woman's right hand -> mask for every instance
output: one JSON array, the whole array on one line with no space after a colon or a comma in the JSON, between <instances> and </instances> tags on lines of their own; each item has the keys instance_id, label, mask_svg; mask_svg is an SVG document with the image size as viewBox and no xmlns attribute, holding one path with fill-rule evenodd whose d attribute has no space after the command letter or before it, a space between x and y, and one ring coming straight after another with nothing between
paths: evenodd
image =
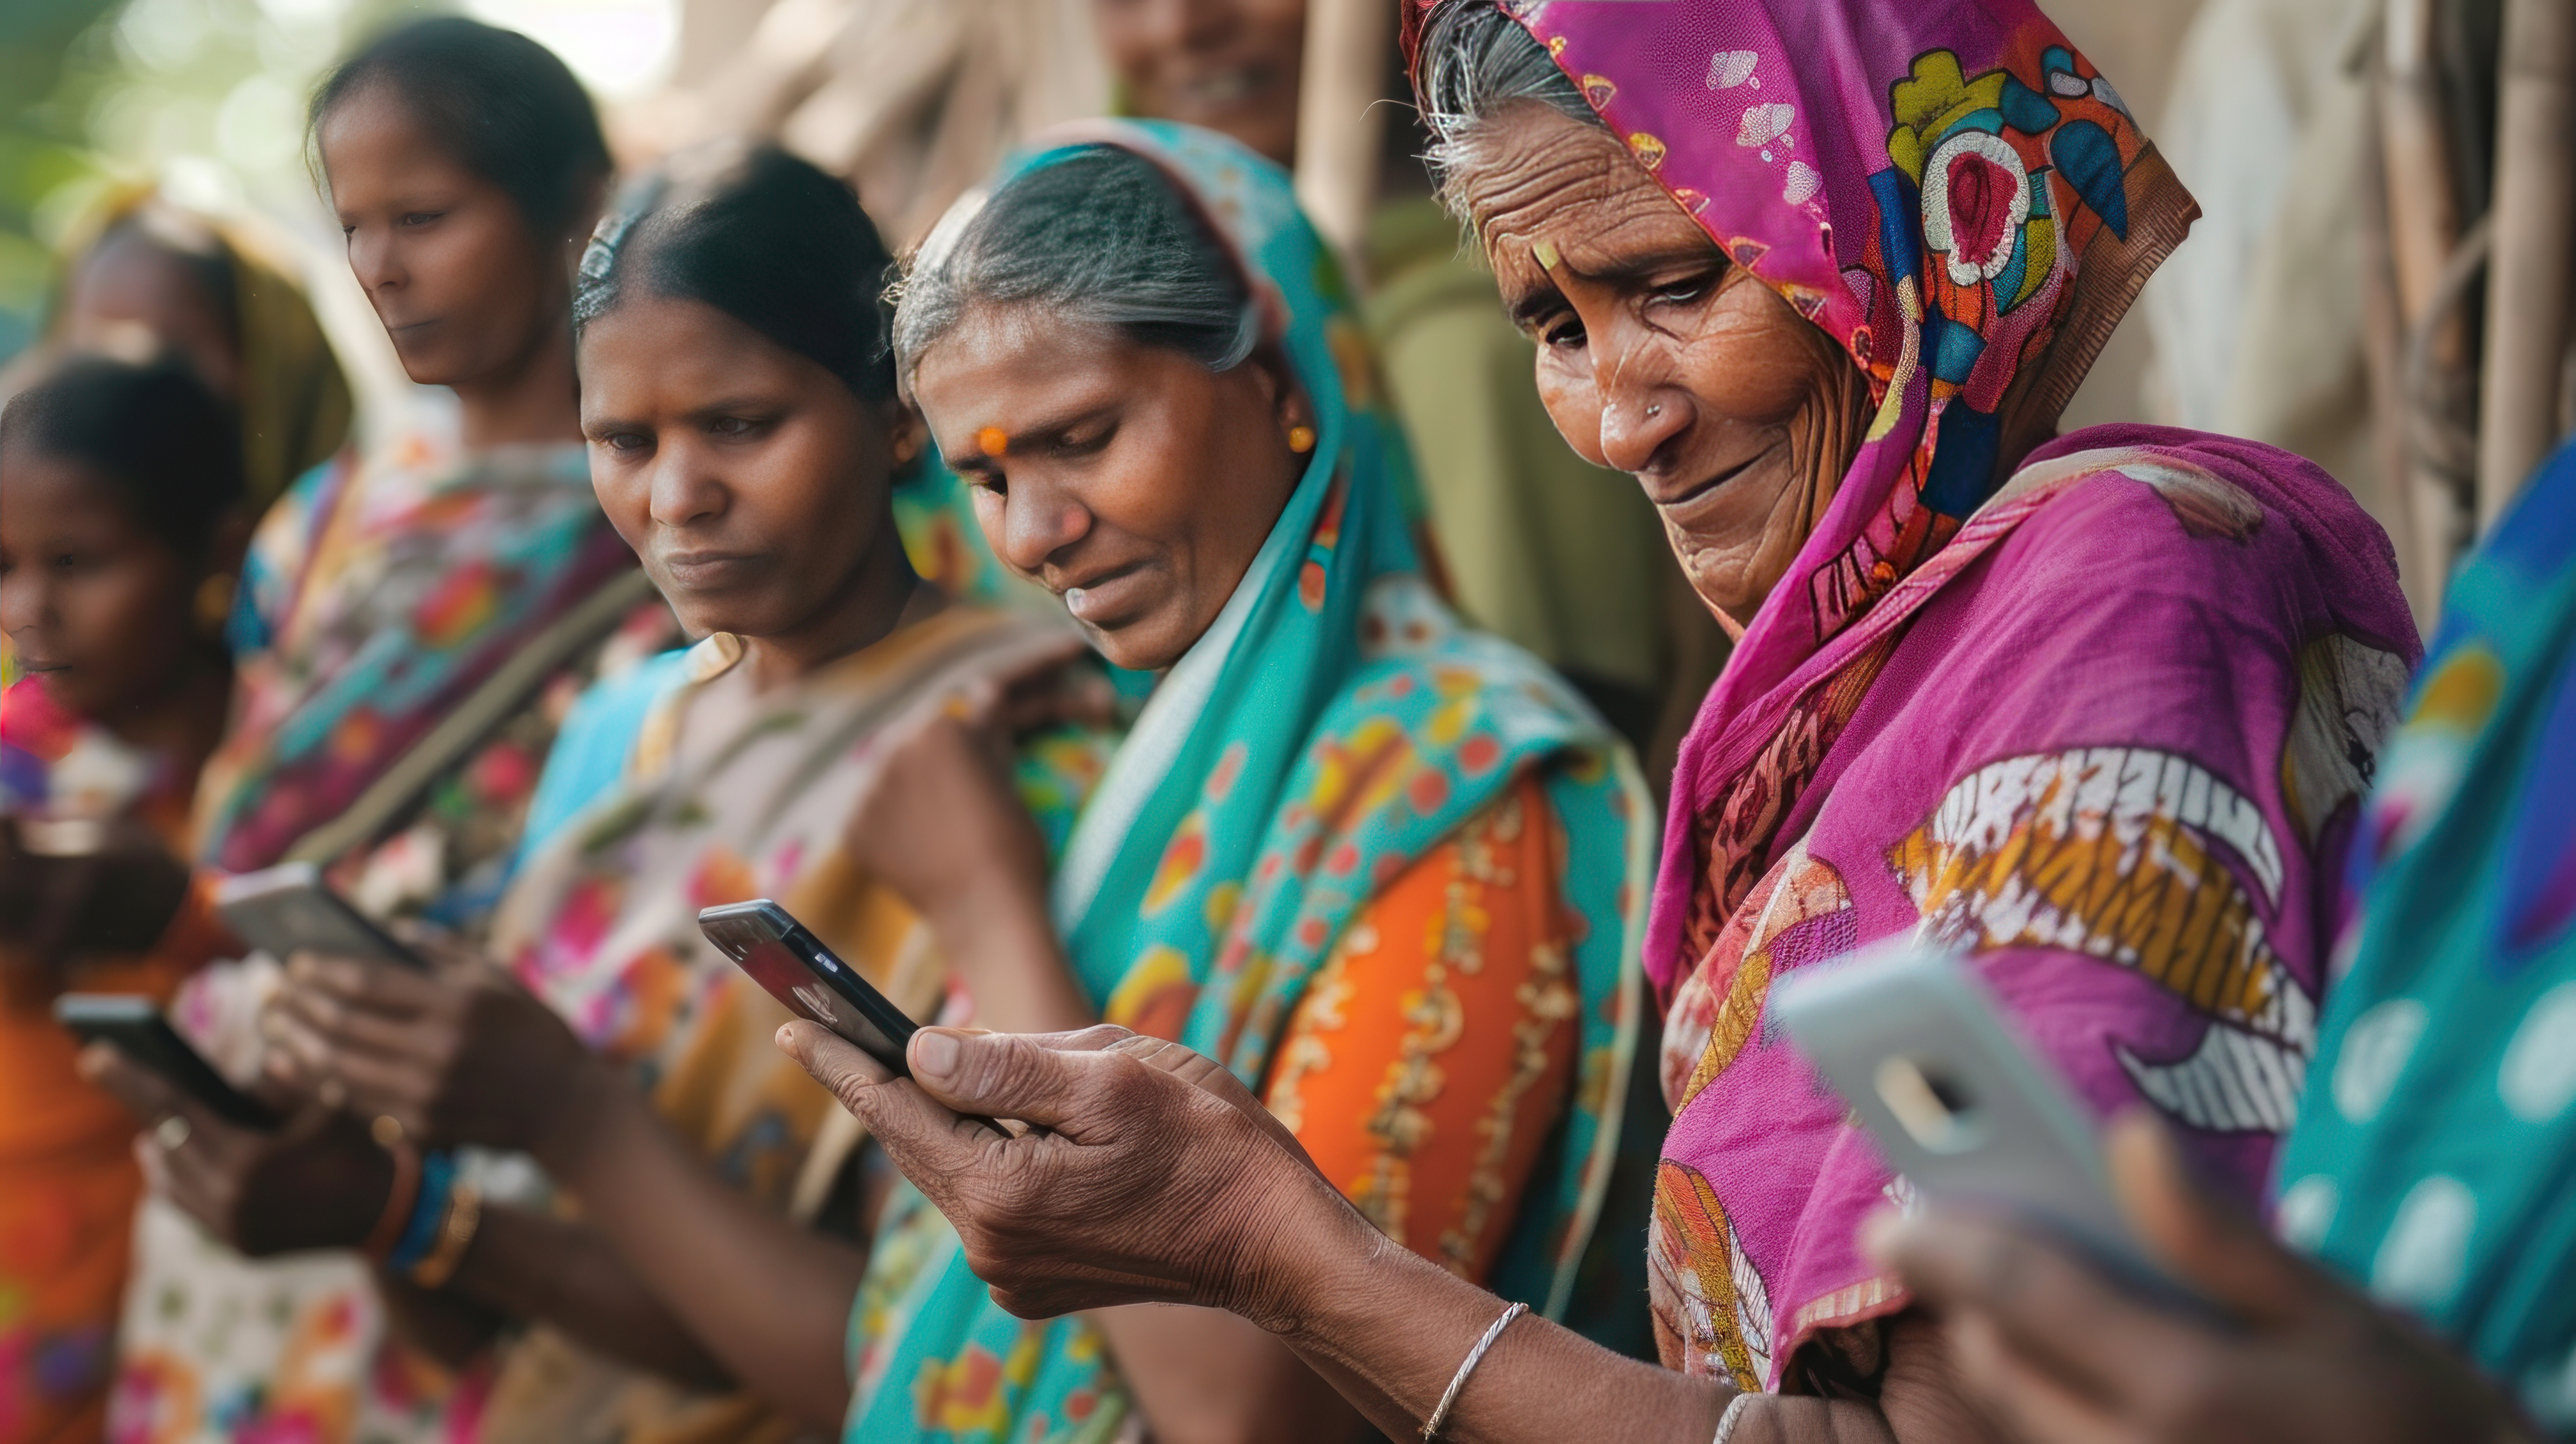
<instances>
[{"instance_id":1,"label":"woman's right hand","mask_svg":"<svg viewBox=\"0 0 2576 1444\"><path fill-rule=\"evenodd\" d=\"M1109 1025L1045 1036L924 1029L909 1045L912 1080L895 1080L864 1053L814 1024L798 1021L781 1028L779 1044L868 1125L893 1159L957 1228L972 1268L1009 1312L1031 1318L1137 1302L1181 1303L1223 1308L1265 1324L1279 1319L1294 1260L1317 1250L1321 1234L1352 1227L1363 1249L1384 1241L1314 1170L1293 1136L1228 1070L1186 1048ZM1035 1125L1007 1135L973 1119L977 1114Z\"/></svg>"},{"instance_id":2,"label":"woman's right hand","mask_svg":"<svg viewBox=\"0 0 2576 1444\"><path fill-rule=\"evenodd\" d=\"M419 1146L479 1145L544 1154L596 1084L597 1060L559 1017L502 970L476 960L458 960L434 973L359 959L300 953L289 962L288 979L263 1020L269 1074L363 1120L389 1116Z\"/></svg>"},{"instance_id":3,"label":"woman's right hand","mask_svg":"<svg viewBox=\"0 0 2576 1444\"><path fill-rule=\"evenodd\" d=\"M344 1114L308 1105L274 1133L231 1126L153 1071L108 1044L92 1043L79 1056L80 1075L123 1103L144 1126L137 1144L151 1186L219 1238L252 1258L325 1247L355 1247L375 1229L387 1204L395 1173L391 1155L371 1139L365 1126Z\"/></svg>"}]
</instances>

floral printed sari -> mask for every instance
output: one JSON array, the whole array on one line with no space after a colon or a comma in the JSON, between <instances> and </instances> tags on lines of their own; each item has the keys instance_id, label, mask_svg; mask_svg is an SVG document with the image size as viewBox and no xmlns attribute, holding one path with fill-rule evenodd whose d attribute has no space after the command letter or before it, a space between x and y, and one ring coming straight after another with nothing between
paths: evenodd
<instances>
[{"instance_id":1,"label":"floral printed sari","mask_svg":"<svg viewBox=\"0 0 2576 1444\"><path fill-rule=\"evenodd\" d=\"M772 896L917 1017L936 1012L943 981L908 908L859 872L839 847L873 741L892 722L1060 645L1062 620L962 604L909 626L758 702L721 737L691 732L690 702L743 656L740 640L720 633L592 696L568 721L557 765L582 772L603 757L622 760L618 777L586 800L544 807L565 820L536 838L496 917L491 949L598 1050L627 1067L676 1131L700 1148L732 1184L772 1207L811 1219L858 1139L854 1121L770 1042L786 1011L705 940L694 919L701 908ZM629 1438L716 1440L785 1437L785 1424L746 1397L691 1396L538 1325L508 1350L480 1435L489 1441ZM1055 795L1079 799L1099 766L1098 752L1061 738L1024 755L1023 772L1051 775Z\"/></svg>"},{"instance_id":2,"label":"floral printed sari","mask_svg":"<svg viewBox=\"0 0 2576 1444\"><path fill-rule=\"evenodd\" d=\"M1052 902L1078 978L1109 1020L1180 1039L1258 1087L1297 1067L1282 1042L1309 991L1339 985L1342 964L1396 929L1367 925L1374 902L1455 840L1469 882L1483 857L1524 837L1532 809L1549 815L1553 899L1566 941L1544 947L1532 992L1574 1028L1561 1102L1486 1278L1505 1294L1561 1312L1601 1206L1641 1003L1633 958L1651 824L1632 759L1567 685L1517 648L1463 630L1421 579L1402 497L1403 441L1384 412L1337 267L1296 208L1284 172L1229 141L1184 126L1114 121L1064 130L1059 146L1016 159L1005 176L1097 143L1125 147L1159 165L1240 260L1318 414L1315 457L1238 588L1209 630L1160 682L1068 840ZM1078 1318L1024 1323L993 1305L943 1218L905 1189L882 1227L851 1325L857 1388L846 1438L980 1441L1106 1438L1137 1421L1098 1335Z\"/></svg>"},{"instance_id":3,"label":"floral printed sari","mask_svg":"<svg viewBox=\"0 0 2576 1444\"><path fill-rule=\"evenodd\" d=\"M255 537L231 631L239 665L234 726L197 786L194 850L211 869L237 872L292 858L320 862L342 893L378 916L420 915L478 937L520 844L520 828L557 726L579 691L674 640L671 616L599 509L579 445L467 449L412 433L363 458L344 457L308 471L268 513ZM109 1433L121 1444L290 1436L318 1442L439 1439L470 1428L487 1378L479 1368L458 1376L395 1341L368 1268L351 1254L319 1253L252 1262L214 1241L165 1201L149 1197L137 1214L135 1258ZM201 970L173 1001L174 1019L221 1065L243 1075L257 1068L256 1016L277 975L265 959Z\"/></svg>"},{"instance_id":4,"label":"floral printed sari","mask_svg":"<svg viewBox=\"0 0 2576 1444\"><path fill-rule=\"evenodd\" d=\"M2145 275L2182 235L2193 209L2112 88L2026 0L1688 0L1662 5L1548 0L1508 6L1644 168L1728 255L1836 340L1867 377L1878 409L1831 503L1704 703L1676 774L1645 963L1667 1009L1661 1080L1675 1116L1659 1171L1649 1252L1658 1338L1668 1364L1754 1388L1874 1391L1884 1359L1872 1321L1907 1305L1901 1285L1862 1258L1853 1235L1869 1210L1913 1196L1763 1016L1771 980L1888 935L1917 931L1966 948L2028 1036L2096 1110L2144 1099L2172 1118L2205 1164L2250 1196L2263 1180L2313 1054L2325 946L2318 907L2417 647L2386 538L2326 475L2272 448L2151 427L2103 427L2036 447Z\"/></svg>"}]
</instances>

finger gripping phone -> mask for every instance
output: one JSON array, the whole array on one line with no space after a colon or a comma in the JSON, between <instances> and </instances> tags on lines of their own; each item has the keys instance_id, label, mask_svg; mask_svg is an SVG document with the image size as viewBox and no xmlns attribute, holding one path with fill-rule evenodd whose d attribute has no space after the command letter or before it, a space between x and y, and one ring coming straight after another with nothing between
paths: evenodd
<instances>
[{"instance_id":1,"label":"finger gripping phone","mask_svg":"<svg viewBox=\"0 0 2576 1444\"><path fill-rule=\"evenodd\" d=\"M315 864L299 861L231 877L217 887L214 905L238 938L283 960L299 950L353 957L428 971L428 965L419 954L396 940L328 886Z\"/></svg>"},{"instance_id":2,"label":"finger gripping phone","mask_svg":"<svg viewBox=\"0 0 2576 1444\"><path fill-rule=\"evenodd\" d=\"M71 993L59 996L54 1003L55 1019L84 1042L106 1041L229 1123L263 1131L275 1128L282 1121L277 1111L235 1087L175 1030L151 999L128 995Z\"/></svg>"},{"instance_id":3,"label":"finger gripping phone","mask_svg":"<svg viewBox=\"0 0 2576 1444\"><path fill-rule=\"evenodd\" d=\"M2093 1117L2065 1080L2027 1046L2003 1016L2002 1006L1959 954L1900 936L1781 980L1770 1001L1774 1018L1849 1105L1893 1168L1926 1196L1996 1207L2061 1235L2151 1293L2181 1290L2136 1240L2113 1191Z\"/></svg>"},{"instance_id":4,"label":"finger gripping phone","mask_svg":"<svg viewBox=\"0 0 2576 1444\"><path fill-rule=\"evenodd\" d=\"M705 937L793 1013L820 1024L860 1048L899 1077L911 1077L904 1050L918 1026L849 965L828 950L814 935L773 900L762 899L700 911L697 921Z\"/></svg>"}]
</instances>

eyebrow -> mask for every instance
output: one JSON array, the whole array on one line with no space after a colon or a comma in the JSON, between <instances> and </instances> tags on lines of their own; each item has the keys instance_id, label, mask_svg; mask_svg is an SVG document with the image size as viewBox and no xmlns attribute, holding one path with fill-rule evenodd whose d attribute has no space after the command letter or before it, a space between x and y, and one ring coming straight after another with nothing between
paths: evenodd
<instances>
[{"instance_id":1,"label":"eyebrow","mask_svg":"<svg viewBox=\"0 0 2576 1444\"><path fill-rule=\"evenodd\" d=\"M1116 409L1120 402L1113 398L1072 410L1030 425L1006 431L1006 452L1030 444L1034 438L1051 437L1100 419ZM997 460L976 444L972 450L950 453L942 449L951 468L989 467ZM971 444L986 428L977 428L966 437Z\"/></svg>"}]
</instances>

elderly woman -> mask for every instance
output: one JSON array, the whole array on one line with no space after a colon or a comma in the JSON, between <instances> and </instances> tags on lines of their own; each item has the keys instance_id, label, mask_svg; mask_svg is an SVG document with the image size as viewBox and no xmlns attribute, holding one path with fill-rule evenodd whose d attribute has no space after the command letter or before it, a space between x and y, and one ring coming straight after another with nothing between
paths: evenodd
<instances>
[{"instance_id":1,"label":"elderly woman","mask_svg":"<svg viewBox=\"0 0 2576 1444\"><path fill-rule=\"evenodd\" d=\"M915 1065L946 1101L1052 1128L1005 1144L959 1129L915 1086L867 1087L825 1039L791 1036L955 1217L977 1267L1024 1313L1158 1297L1235 1308L1279 1331L1385 1427L1484 1438L1708 1438L1723 1418L1752 1437L1983 1437L1901 1280L1859 1250L1862 1217L1911 1196L1801 1061L1758 1024L1772 979L1877 938L1919 930L1966 949L2030 1037L2098 1111L2144 1103L2181 1125L2200 1164L2242 1197L2264 1178L2314 1047L2323 958L2321 897L2416 647L2385 539L2327 476L2275 450L2186 433L2122 426L2051 440L2058 412L2139 284L2185 230L2191 205L2103 79L2026 2L1590 5L1444 0L1418 19L1416 79L1441 135L1447 182L1539 352L1540 390L1575 449L1638 477L1699 594L1744 635L1681 757L1646 962L1667 1011L1662 1081L1672 1112L1650 1234L1654 1316L1669 1374L1633 1369L1386 1251L1327 1197L1260 1121L1140 1060L1152 1047L924 1036Z\"/></svg>"},{"instance_id":2,"label":"elderly woman","mask_svg":"<svg viewBox=\"0 0 2576 1444\"><path fill-rule=\"evenodd\" d=\"M943 454L970 486L983 532L1011 571L1048 588L1110 662L1161 677L1049 874L1039 836L963 723L934 723L887 762L881 794L852 830L864 862L921 907L985 1026L1044 1031L1108 1020L1192 1045L1259 1090L1328 1179L1400 1248L1552 1313L1567 1301L1600 1209L1641 999L1634 960L1643 921L1648 806L1627 751L1573 691L1517 648L1462 630L1424 583L1398 498L1405 451L1381 405L1338 275L1275 166L1218 135L1167 124L1117 122L1022 159L924 244L897 310L897 357ZM878 1236L854 1319L852 1439L1088 1438L1136 1415L1162 1440L1358 1437L1361 1420L1273 1340L1233 1319L1168 1310L1111 1310L1036 1329L995 1308L940 1213L907 1192Z\"/></svg>"}]
</instances>

